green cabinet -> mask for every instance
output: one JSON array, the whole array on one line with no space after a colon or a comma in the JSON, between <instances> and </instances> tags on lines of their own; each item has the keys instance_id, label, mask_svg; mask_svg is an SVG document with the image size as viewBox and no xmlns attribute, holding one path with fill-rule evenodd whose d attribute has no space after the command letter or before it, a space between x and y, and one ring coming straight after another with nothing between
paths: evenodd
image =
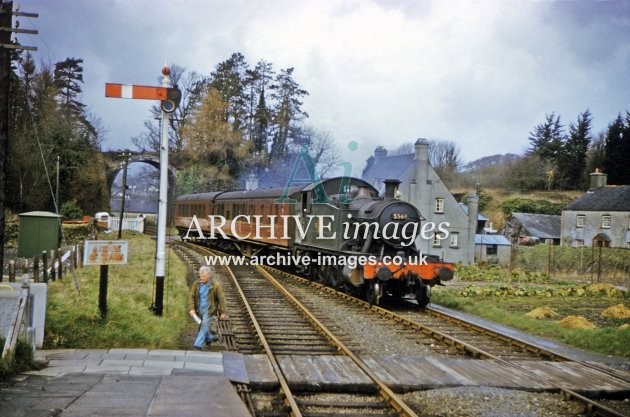
<instances>
[{"instance_id":1,"label":"green cabinet","mask_svg":"<svg viewBox=\"0 0 630 417\"><path fill-rule=\"evenodd\" d=\"M52 250L58 248L61 239L60 226L60 220L61 216L51 212L37 211L19 214L20 221L19 226L18 257L27 257L40 256L44 250Z\"/></svg>"}]
</instances>

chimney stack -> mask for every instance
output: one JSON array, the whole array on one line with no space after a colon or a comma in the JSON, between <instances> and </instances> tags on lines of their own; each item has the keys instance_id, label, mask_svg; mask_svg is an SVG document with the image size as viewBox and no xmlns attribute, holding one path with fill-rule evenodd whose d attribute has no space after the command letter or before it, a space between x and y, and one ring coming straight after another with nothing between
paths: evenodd
<instances>
[{"instance_id":1,"label":"chimney stack","mask_svg":"<svg viewBox=\"0 0 630 417\"><path fill-rule=\"evenodd\" d=\"M380 161L387 157L387 151L383 146L379 146L375 149L374 153L374 157L375 161Z\"/></svg>"},{"instance_id":2,"label":"chimney stack","mask_svg":"<svg viewBox=\"0 0 630 417\"><path fill-rule=\"evenodd\" d=\"M599 168L596 168L594 173L589 174L590 176L590 184L589 191L593 191L597 188L604 187L607 185L607 174L602 173Z\"/></svg>"},{"instance_id":3,"label":"chimney stack","mask_svg":"<svg viewBox=\"0 0 630 417\"><path fill-rule=\"evenodd\" d=\"M246 190L254 190L258 189L259 186L258 181L258 177L253 173L251 173L248 177L246 181Z\"/></svg>"}]
</instances>

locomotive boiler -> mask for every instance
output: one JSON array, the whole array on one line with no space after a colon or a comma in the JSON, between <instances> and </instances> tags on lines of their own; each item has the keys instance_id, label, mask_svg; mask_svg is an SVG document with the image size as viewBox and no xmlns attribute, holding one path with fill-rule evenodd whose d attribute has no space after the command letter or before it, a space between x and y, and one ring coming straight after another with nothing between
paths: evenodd
<instances>
[{"instance_id":1,"label":"locomotive boiler","mask_svg":"<svg viewBox=\"0 0 630 417\"><path fill-rule=\"evenodd\" d=\"M338 177L292 187L190 194L181 196L175 201L175 225L183 238L201 241L209 245L237 252L258 264L289 266L313 280L361 297L377 305L383 297L404 298L414 297L421 306L429 304L431 287L453 278L453 264L441 261L438 257L420 253L416 248L415 239L426 237L422 233L427 230L437 233L447 234L448 230L442 226L426 228L421 215L413 205L395 198L399 180L385 180L385 195L379 196L375 188L363 180L349 177Z\"/></svg>"}]
</instances>

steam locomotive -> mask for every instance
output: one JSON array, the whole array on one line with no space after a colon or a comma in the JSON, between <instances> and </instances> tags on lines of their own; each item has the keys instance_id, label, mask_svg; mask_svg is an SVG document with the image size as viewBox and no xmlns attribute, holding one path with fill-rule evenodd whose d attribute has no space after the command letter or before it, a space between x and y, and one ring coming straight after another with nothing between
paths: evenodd
<instances>
[{"instance_id":1,"label":"steam locomotive","mask_svg":"<svg viewBox=\"0 0 630 417\"><path fill-rule=\"evenodd\" d=\"M395 199L399 180L385 180L385 194L381 197L373 186L361 179L349 177L338 177L290 187L188 194L178 197L175 206L175 224L182 238L199 241L230 251L236 251L249 259L250 263L289 266L313 280L358 296L378 306L383 297L407 298L414 297L422 308L429 303L431 287L452 279L454 267L451 263L442 262L438 257L419 253L415 246L415 240L421 233L422 216L412 204Z\"/></svg>"}]
</instances>

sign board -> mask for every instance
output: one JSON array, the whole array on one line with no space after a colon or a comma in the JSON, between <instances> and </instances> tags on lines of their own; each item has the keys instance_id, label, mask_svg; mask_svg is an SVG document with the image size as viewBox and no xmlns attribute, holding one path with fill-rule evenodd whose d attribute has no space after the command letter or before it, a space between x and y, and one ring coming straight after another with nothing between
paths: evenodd
<instances>
[{"instance_id":1,"label":"sign board","mask_svg":"<svg viewBox=\"0 0 630 417\"><path fill-rule=\"evenodd\" d=\"M85 266L92 265L116 265L127 264L127 241L118 240L114 241L94 240L86 240L84 243L84 250L83 263Z\"/></svg>"}]
</instances>

